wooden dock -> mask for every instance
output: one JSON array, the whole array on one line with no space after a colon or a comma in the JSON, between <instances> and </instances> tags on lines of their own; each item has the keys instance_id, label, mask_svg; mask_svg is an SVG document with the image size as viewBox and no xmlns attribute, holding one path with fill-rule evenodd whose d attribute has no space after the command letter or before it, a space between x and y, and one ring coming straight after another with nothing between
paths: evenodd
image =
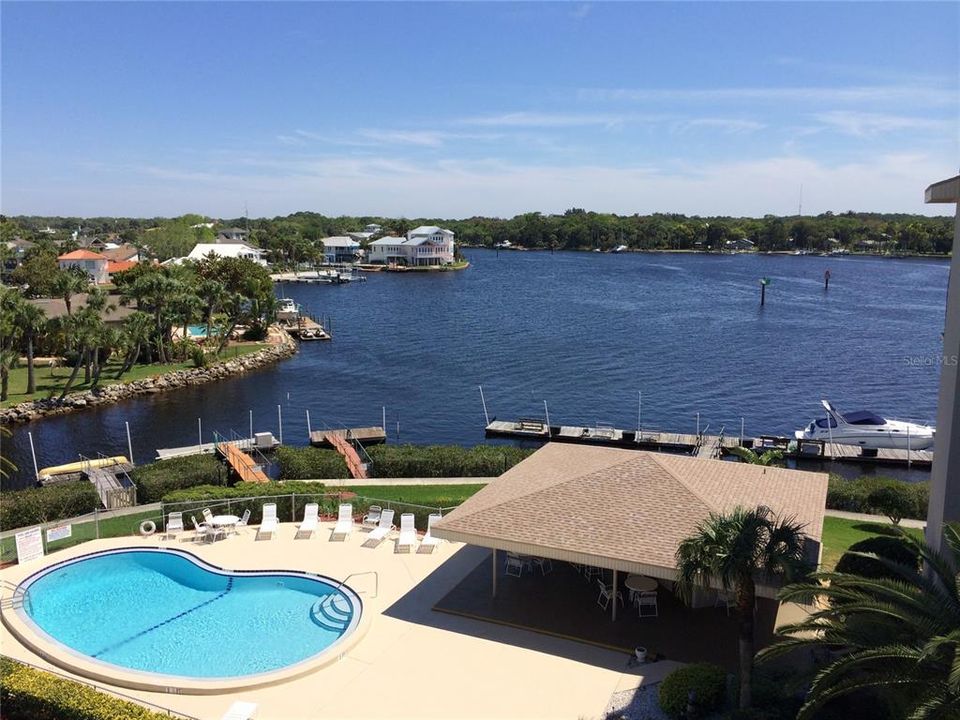
<instances>
[{"instance_id":1,"label":"wooden dock","mask_svg":"<svg viewBox=\"0 0 960 720\"><path fill-rule=\"evenodd\" d=\"M309 317L301 315L298 321L294 322L289 322L281 325L287 332L301 341L324 340L330 341L332 338L331 334L321 325Z\"/></svg>"},{"instance_id":2,"label":"wooden dock","mask_svg":"<svg viewBox=\"0 0 960 720\"><path fill-rule=\"evenodd\" d=\"M729 454L730 449L742 445L738 436L675 433L645 430L640 432L599 425L594 427L548 425L539 419L521 419L516 421L493 420L486 427L486 437L585 444L687 454L707 458L719 458ZM797 441L793 438L772 436L743 437L743 446L759 452L775 449L783 452L786 458L805 460L926 468L931 467L933 455L932 451L883 449L871 450L857 446L815 441Z\"/></svg>"},{"instance_id":3,"label":"wooden dock","mask_svg":"<svg viewBox=\"0 0 960 720\"><path fill-rule=\"evenodd\" d=\"M211 454L217 451L218 445L226 442L235 446L239 449L245 451L249 451L255 448L261 450L275 448L279 443L274 437L270 447L265 448L261 446L257 446L254 439L243 438L229 441L221 441L217 443L205 443L173 448L156 449L157 460L162 460L201 454Z\"/></svg>"},{"instance_id":4,"label":"wooden dock","mask_svg":"<svg viewBox=\"0 0 960 720\"><path fill-rule=\"evenodd\" d=\"M222 442L217 445L217 451L222 454L230 466L243 482L264 483L269 483L270 479L263 470L261 466L255 463L254 459L241 450L236 444L229 442Z\"/></svg>"},{"instance_id":5,"label":"wooden dock","mask_svg":"<svg viewBox=\"0 0 960 720\"><path fill-rule=\"evenodd\" d=\"M309 438L311 445L333 447L334 443L333 438L342 438L348 441L358 441L362 444L380 444L386 441L385 428L378 426L365 427L319 430L311 431Z\"/></svg>"}]
</instances>

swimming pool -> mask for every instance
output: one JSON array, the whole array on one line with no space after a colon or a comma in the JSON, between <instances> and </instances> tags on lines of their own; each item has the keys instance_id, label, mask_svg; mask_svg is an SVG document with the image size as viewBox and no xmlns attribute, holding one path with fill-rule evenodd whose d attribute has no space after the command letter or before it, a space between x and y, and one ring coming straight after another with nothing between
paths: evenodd
<instances>
[{"instance_id":1,"label":"swimming pool","mask_svg":"<svg viewBox=\"0 0 960 720\"><path fill-rule=\"evenodd\" d=\"M188 552L167 549L140 548L108 551L80 557L48 568L27 579L21 617L50 639L96 663L134 671L188 679L248 678L299 665L330 651L356 629L362 610L360 598L347 586L338 588L332 579L289 571L253 571L229 572L205 563Z\"/></svg>"}]
</instances>

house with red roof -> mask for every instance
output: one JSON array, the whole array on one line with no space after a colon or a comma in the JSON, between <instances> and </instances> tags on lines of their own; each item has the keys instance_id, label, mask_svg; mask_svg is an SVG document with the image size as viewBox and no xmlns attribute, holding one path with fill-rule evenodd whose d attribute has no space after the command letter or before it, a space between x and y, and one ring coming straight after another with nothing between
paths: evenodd
<instances>
[{"instance_id":1,"label":"house with red roof","mask_svg":"<svg viewBox=\"0 0 960 720\"><path fill-rule=\"evenodd\" d=\"M108 259L99 253L88 250L79 249L59 256L58 261L60 269L66 269L72 267L79 267L85 272L93 283L100 284L105 284L109 282Z\"/></svg>"}]
</instances>

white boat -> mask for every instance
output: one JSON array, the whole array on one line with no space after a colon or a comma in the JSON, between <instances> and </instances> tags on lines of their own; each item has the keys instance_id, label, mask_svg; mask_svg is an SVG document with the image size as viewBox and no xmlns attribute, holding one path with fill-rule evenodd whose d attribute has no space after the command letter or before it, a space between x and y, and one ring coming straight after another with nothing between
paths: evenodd
<instances>
[{"instance_id":1,"label":"white boat","mask_svg":"<svg viewBox=\"0 0 960 720\"><path fill-rule=\"evenodd\" d=\"M610 252L615 253L621 253L626 251L629 249L627 245L621 244L611 250Z\"/></svg>"},{"instance_id":2,"label":"white boat","mask_svg":"<svg viewBox=\"0 0 960 720\"><path fill-rule=\"evenodd\" d=\"M924 450L933 446L935 435L935 428L917 423L888 419L869 411L860 411L844 414L840 413L827 400L821 400L827 415L811 422L808 426L795 432L795 437L799 440L818 440L840 444L855 445L870 449L879 449Z\"/></svg>"},{"instance_id":3,"label":"white boat","mask_svg":"<svg viewBox=\"0 0 960 720\"><path fill-rule=\"evenodd\" d=\"M277 319L283 321L296 321L299 316L299 309L295 301L290 298L281 298L277 310Z\"/></svg>"}]
</instances>

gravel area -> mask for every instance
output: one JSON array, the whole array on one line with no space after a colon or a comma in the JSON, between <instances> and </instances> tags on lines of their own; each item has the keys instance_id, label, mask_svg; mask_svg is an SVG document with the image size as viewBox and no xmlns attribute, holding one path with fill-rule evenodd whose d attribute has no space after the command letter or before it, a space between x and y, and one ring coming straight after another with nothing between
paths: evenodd
<instances>
[{"instance_id":1,"label":"gravel area","mask_svg":"<svg viewBox=\"0 0 960 720\"><path fill-rule=\"evenodd\" d=\"M610 699L604 717L613 720L669 720L667 715L660 709L658 701L658 684L650 684L631 690L614 693Z\"/></svg>"}]
</instances>

